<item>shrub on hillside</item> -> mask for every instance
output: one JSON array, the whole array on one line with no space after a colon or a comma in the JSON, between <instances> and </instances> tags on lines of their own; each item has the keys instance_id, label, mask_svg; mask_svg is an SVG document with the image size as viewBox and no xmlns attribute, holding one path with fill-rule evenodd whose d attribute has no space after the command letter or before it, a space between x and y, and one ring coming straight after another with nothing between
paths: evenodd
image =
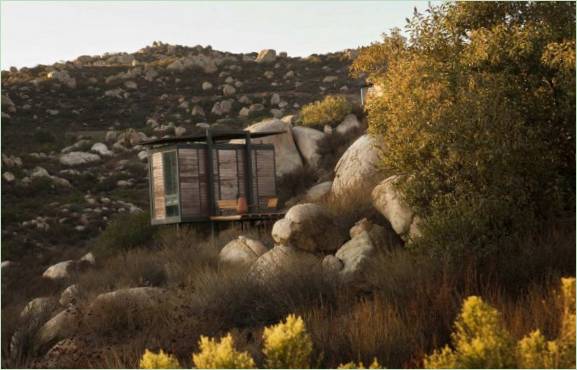
<instances>
[{"instance_id":1,"label":"shrub on hillside","mask_svg":"<svg viewBox=\"0 0 577 370\"><path fill-rule=\"evenodd\" d=\"M161 349L159 353L155 353L148 350L146 350L142 357L138 366L142 369L177 369L181 368L178 360L169 354L167 354Z\"/></svg>"},{"instance_id":2,"label":"shrub on hillside","mask_svg":"<svg viewBox=\"0 0 577 370\"><path fill-rule=\"evenodd\" d=\"M154 229L150 223L150 217L148 212L136 212L128 215L124 214L116 216L100 236L96 242L94 252L100 256L104 257L127 251L134 248L144 246L150 243L154 234Z\"/></svg>"},{"instance_id":3,"label":"shrub on hillside","mask_svg":"<svg viewBox=\"0 0 577 370\"><path fill-rule=\"evenodd\" d=\"M309 368L312 349L312 342L301 317L293 315L288 315L285 321L265 328L263 335L264 345L263 352L265 356L265 361L268 368ZM226 369L243 369L256 368L255 362L249 353L237 351L231 334L229 333L219 340L201 335L199 342L199 352L192 354L192 362L196 368L205 369L221 368ZM146 349L140 361L140 368L167 368L171 366L175 368L179 367L178 361L170 355L166 355L162 350L157 355Z\"/></svg>"},{"instance_id":4,"label":"shrub on hillside","mask_svg":"<svg viewBox=\"0 0 577 370\"><path fill-rule=\"evenodd\" d=\"M367 369L362 361L358 363L352 362L351 362L344 364L339 365L337 369ZM379 364L379 363L377 359L375 358L371 364L369 365L368 369L380 369L384 367Z\"/></svg>"},{"instance_id":5,"label":"shrub on hillside","mask_svg":"<svg viewBox=\"0 0 577 370\"><path fill-rule=\"evenodd\" d=\"M575 368L575 278L562 279L562 298L564 309L561 319L561 331L559 337L552 341L547 341L538 329L533 331L522 339L515 345L512 335L506 329L499 312L478 297L474 296L467 298L463 304L461 313L455 324L455 331L452 335L454 349L447 346L440 351L436 351L431 355L426 357L424 362L426 368Z\"/></svg>"},{"instance_id":6,"label":"shrub on hillside","mask_svg":"<svg viewBox=\"0 0 577 370\"><path fill-rule=\"evenodd\" d=\"M422 246L429 250L461 256L465 253L484 255L507 248L509 236L532 232L546 219L553 219L564 213L575 214L575 3L537 3L525 2L495 3L457 2L430 7L425 15L417 13L408 23L408 39L394 31L382 41L363 49L353 64L354 73L366 73L375 85L375 93L367 99L369 130L382 139L387 154L383 158L385 167L395 173L409 175L413 181L401 185L408 202L425 221Z\"/></svg>"},{"instance_id":7,"label":"shrub on hillside","mask_svg":"<svg viewBox=\"0 0 577 370\"><path fill-rule=\"evenodd\" d=\"M306 331L304 322L301 318L294 315L288 315L285 322L280 323L264 329L263 340L264 338L264 346L263 351L266 357L266 363L268 368L310 368L310 359L312 351L312 342L310 336Z\"/></svg>"},{"instance_id":8,"label":"shrub on hillside","mask_svg":"<svg viewBox=\"0 0 577 370\"><path fill-rule=\"evenodd\" d=\"M341 96L328 95L321 101L317 101L303 106L300 111L300 119L302 124L306 126L316 126L331 125L340 123L345 116L351 112L352 106L345 97Z\"/></svg>"},{"instance_id":9,"label":"shrub on hillside","mask_svg":"<svg viewBox=\"0 0 577 370\"><path fill-rule=\"evenodd\" d=\"M255 368L255 363L251 356L246 352L239 352L234 349L234 342L231 335L229 334L218 341L212 338L201 336L199 343L200 352L192 355L193 362L196 368L205 369L246 369Z\"/></svg>"},{"instance_id":10,"label":"shrub on hillside","mask_svg":"<svg viewBox=\"0 0 577 370\"><path fill-rule=\"evenodd\" d=\"M477 296L471 296L464 301L461 313L455 324L456 330L452 336L455 349L454 351L446 345L440 352L436 352L425 360L425 367L430 368L514 368L514 343L512 338L505 328L500 313Z\"/></svg>"}]
</instances>

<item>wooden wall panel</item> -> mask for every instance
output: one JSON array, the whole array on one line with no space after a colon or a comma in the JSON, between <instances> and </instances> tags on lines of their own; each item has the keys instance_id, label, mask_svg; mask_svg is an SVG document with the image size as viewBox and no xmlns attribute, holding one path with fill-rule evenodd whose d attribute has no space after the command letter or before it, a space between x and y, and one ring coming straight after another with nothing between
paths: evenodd
<instances>
[{"instance_id":1,"label":"wooden wall panel","mask_svg":"<svg viewBox=\"0 0 577 370\"><path fill-rule=\"evenodd\" d=\"M153 200L154 212L153 217L158 220L165 219L166 215L165 200L164 179L163 174L163 167L162 152L157 152L152 154L152 186Z\"/></svg>"},{"instance_id":2,"label":"wooden wall panel","mask_svg":"<svg viewBox=\"0 0 577 370\"><path fill-rule=\"evenodd\" d=\"M208 197L206 183L205 154L205 150L194 148L180 148L179 152L180 191L182 210L182 215L187 217L204 216L208 215L207 211L208 205Z\"/></svg>"},{"instance_id":3,"label":"wooden wall panel","mask_svg":"<svg viewBox=\"0 0 577 370\"><path fill-rule=\"evenodd\" d=\"M253 183L253 191L255 195L255 202L259 211L264 211L268 210L267 205L268 199L271 198L276 197L276 193L274 151L271 149L253 149L252 157Z\"/></svg>"}]
</instances>

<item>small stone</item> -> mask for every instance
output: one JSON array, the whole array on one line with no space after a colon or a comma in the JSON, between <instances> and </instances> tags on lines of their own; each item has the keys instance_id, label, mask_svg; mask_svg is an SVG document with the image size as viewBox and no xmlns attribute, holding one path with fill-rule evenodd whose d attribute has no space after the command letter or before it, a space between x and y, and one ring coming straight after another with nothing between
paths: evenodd
<instances>
[{"instance_id":1,"label":"small stone","mask_svg":"<svg viewBox=\"0 0 577 370\"><path fill-rule=\"evenodd\" d=\"M14 174L11 172L4 172L2 176L5 181L9 183L13 182L16 179Z\"/></svg>"},{"instance_id":2,"label":"small stone","mask_svg":"<svg viewBox=\"0 0 577 370\"><path fill-rule=\"evenodd\" d=\"M211 90L213 87L212 83L211 83L207 81L206 81L202 83L202 90L204 91Z\"/></svg>"}]
</instances>

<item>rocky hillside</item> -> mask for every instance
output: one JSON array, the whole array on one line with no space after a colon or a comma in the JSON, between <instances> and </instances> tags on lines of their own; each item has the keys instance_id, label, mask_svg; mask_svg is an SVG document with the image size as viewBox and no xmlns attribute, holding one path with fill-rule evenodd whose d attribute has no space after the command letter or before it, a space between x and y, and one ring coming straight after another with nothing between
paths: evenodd
<instances>
[{"instance_id":1,"label":"rocky hillside","mask_svg":"<svg viewBox=\"0 0 577 370\"><path fill-rule=\"evenodd\" d=\"M266 118L278 118L295 113L302 105L319 99L328 94L346 95L351 101L358 99L359 81L350 80L348 69L353 51L297 58L270 50L246 54L233 54L202 46L188 47L155 42L135 53L106 54L101 56L80 56L76 60L52 65L2 71L2 224L3 260L19 261L23 258L33 258L40 266L55 261L71 250L78 256L87 241L99 234L115 214L145 209L148 205L145 153L137 143L144 138L189 134L207 127L245 127Z\"/></svg>"}]
</instances>

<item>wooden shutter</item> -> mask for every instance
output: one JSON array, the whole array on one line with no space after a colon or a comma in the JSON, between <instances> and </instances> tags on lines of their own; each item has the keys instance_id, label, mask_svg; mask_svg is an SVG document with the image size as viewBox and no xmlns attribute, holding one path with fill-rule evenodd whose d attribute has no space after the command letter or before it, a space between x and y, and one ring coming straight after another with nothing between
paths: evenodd
<instances>
[{"instance_id":1,"label":"wooden shutter","mask_svg":"<svg viewBox=\"0 0 577 370\"><path fill-rule=\"evenodd\" d=\"M162 152L156 152L152 154L152 180L151 178L152 186L153 208L153 217L158 220L165 219L166 215L165 204L164 177L163 161L162 156Z\"/></svg>"}]
</instances>

